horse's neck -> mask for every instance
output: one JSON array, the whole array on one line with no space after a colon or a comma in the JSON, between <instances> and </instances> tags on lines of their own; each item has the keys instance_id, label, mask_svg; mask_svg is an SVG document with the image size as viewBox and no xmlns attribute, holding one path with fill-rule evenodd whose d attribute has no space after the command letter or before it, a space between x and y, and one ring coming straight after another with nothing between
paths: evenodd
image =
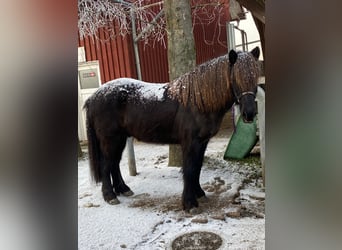
<instances>
[{"instance_id":1,"label":"horse's neck","mask_svg":"<svg viewBox=\"0 0 342 250\"><path fill-rule=\"evenodd\" d=\"M229 109L232 105L234 101L234 97L230 82L229 63L225 58L219 58L199 66L193 71L186 74L168 83L168 96L177 100L185 106L189 105L193 107L197 107L201 112L214 112Z\"/></svg>"}]
</instances>

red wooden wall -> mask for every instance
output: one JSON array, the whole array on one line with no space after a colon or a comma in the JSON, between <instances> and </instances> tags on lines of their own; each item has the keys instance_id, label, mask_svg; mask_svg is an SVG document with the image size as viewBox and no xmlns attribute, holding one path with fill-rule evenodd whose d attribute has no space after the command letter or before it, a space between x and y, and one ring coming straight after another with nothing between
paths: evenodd
<instances>
[{"instance_id":1,"label":"red wooden wall","mask_svg":"<svg viewBox=\"0 0 342 250\"><path fill-rule=\"evenodd\" d=\"M99 60L102 83L121 77L128 77L137 78L135 62L133 51L133 45L132 36L128 35L124 37L118 36L114 39L108 39L106 33L102 29L98 31L100 39L108 41L97 41L91 37L87 37L81 40L79 36L78 46L83 46L85 49L86 57L86 61ZM227 53L226 31L225 22L229 20L228 10L227 14L221 18L219 26L216 21L206 25L198 24L194 26L194 35L196 50L196 63L199 64L211 59ZM160 43L156 42L154 46L149 44L145 45L142 40L138 44L142 76L143 80L149 82L169 82L167 56L167 49Z\"/></svg>"},{"instance_id":2,"label":"red wooden wall","mask_svg":"<svg viewBox=\"0 0 342 250\"><path fill-rule=\"evenodd\" d=\"M210 23L204 23L207 18L207 13L197 13L197 18L193 17L194 30L193 31L196 49L196 61L198 65L204 62L227 53L227 42L226 23L230 21L229 6L229 0L221 0L220 2L225 6L219 9L213 6L206 7L207 11L216 16L216 19L211 21ZM201 4L212 3L212 0L200 0ZM192 5L198 4L198 1L192 0ZM198 20L199 17L202 20Z\"/></svg>"},{"instance_id":3,"label":"red wooden wall","mask_svg":"<svg viewBox=\"0 0 342 250\"><path fill-rule=\"evenodd\" d=\"M122 77L129 77L136 78L136 72L135 63L133 52L132 38L129 36L124 37L120 36L116 37L115 39L111 39L107 41L100 41L96 40L92 37L89 36L82 39L79 36L78 47L84 47L86 56L86 61L99 60L102 83L106 82L110 80ZM99 38L105 38L105 32L101 29L99 32Z\"/></svg>"}]
</instances>

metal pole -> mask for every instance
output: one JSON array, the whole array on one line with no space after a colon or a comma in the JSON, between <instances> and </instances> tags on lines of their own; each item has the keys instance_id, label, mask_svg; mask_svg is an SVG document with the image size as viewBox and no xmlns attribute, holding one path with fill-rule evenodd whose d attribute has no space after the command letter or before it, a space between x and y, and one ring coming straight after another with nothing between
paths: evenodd
<instances>
[{"instance_id":1,"label":"metal pole","mask_svg":"<svg viewBox=\"0 0 342 250\"><path fill-rule=\"evenodd\" d=\"M228 48L228 52L233 49L234 51L235 49L235 37L234 24L230 23L227 23L227 28L226 28L228 32L227 32Z\"/></svg>"},{"instance_id":2,"label":"metal pole","mask_svg":"<svg viewBox=\"0 0 342 250\"><path fill-rule=\"evenodd\" d=\"M128 137L127 140L128 159L129 171L129 175L132 176L136 176L137 174L136 167L135 156L133 142L133 137Z\"/></svg>"},{"instance_id":3,"label":"metal pole","mask_svg":"<svg viewBox=\"0 0 342 250\"><path fill-rule=\"evenodd\" d=\"M242 43L242 47L243 51L248 51L248 47L247 45L248 43L247 38L247 34L244 30L240 29L236 26L234 26L232 27L240 31Z\"/></svg>"},{"instance_id":4,"label":"metal pole","mask_svg":"<svg viewBox=\"0 0 342 250\"><path fill-rule=\"evenodd\" d=\"M139 80L143 80L142 79L140 64L140 59L139 55L138 46L137 41L138 43L136 29L135 16L133 12L134 11L131 11L132 29L133 42L134 52L135 60L136 64L137 74Z\"/></svg>"},{"instance_id":5,"label":"metal pole","mask_svg":"<svg viewBox=\"0 0 342 250\"><path fill-rule=\"evenodd\" d=\"M247 32L245 32L246 46L246 51L249 51L248 46Z\"/></svg>"},{"instance_id":6,"label":"metal pole","mask_svg":"<svg viewBox=\"0 0 342 250\"><path fill-rule=\"evenodd\" d=\"M246 51L246 43L245 39L244 32L245 31L241 30L240 29L241 35L243 46L243 51Z\"/></svg>"}]
</instances>

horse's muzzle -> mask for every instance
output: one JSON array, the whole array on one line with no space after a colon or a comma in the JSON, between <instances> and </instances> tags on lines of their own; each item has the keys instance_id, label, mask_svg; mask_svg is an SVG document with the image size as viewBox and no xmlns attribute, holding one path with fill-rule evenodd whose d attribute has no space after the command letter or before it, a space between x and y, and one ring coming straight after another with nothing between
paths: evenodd
<instances>
[{"instance_id":1,"label":"horse's muzzle","mask_svg":"<svg viewBox=\"0 0 342 250\"><path fill-rule=\"evenodd\" d=\"M243 115L243 121L246 123L251 123L255 120L253 119L246 119Z\"/></svg>"},{"instance_id":2,"label":"horse's muzzle","mask_svg":"<svg viewBox=\"0 0 342 250\"><path fill-rule=\"evenodd\" d=\"M251 109L244 110L242 113L242 117L244 122L247 123L252 123L254 120L256 114L256 110L253 108L249 108Z\"/></svg>"},{"instance_id":3,"label":"horse's muzzle","mask_svg":"<svg viewBox=\"0 0 342 250\"><path fill-rule=\"evenodd\" d=\"M247 123L252 123L254 120L255 116L257 112L257 106L253 96L251 95L247 95L249 96L243 96L245 97L241 99L240 108L242 117L244 122Z\"/></svg>"}]
</instances>

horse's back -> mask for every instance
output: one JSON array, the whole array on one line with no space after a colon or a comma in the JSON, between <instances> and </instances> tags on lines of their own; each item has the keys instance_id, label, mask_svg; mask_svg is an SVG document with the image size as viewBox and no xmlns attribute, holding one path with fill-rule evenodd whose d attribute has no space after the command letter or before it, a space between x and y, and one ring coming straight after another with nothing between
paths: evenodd
<instances>
[{"instance_id":1,"label":"horse's back","mask_svg":"<svg viewBox=\"0 0 342 250\"><path fill-rule=\"evenodd\" d=\"M140 140L150 142L155 142L170 143L174 141L172 138L172 127L177 110L178 103L168 98L166 92L166 84L147 83L142 81L128 78L119 78L102 85L87 101L87 105L88 112L91 112L91 116L98 134L111 136L117 133L125 133L129 136L133 136Z\"/></svg>"}]
</instances>

